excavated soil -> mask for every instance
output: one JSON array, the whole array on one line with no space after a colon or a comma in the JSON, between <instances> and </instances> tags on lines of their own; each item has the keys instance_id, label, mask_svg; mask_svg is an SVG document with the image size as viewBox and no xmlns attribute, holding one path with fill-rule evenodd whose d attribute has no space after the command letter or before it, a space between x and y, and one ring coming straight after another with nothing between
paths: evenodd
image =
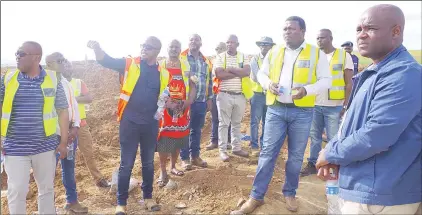
<instances>
[{"instance_id":1,"label":"excavated soil","mask_svg":"<svg viewBox=\"0 0 422 215\"><path fill-rule=\"evenodd\" d=\"M257 164L257 158L246 159L233 156L229 163L224 163L219 160L217 150L211 151L201 150L201 157L208 162L209 167L205 169L197 168L188 172L182 177L174 176L170 179L176 183L177 188L173 190L168 190L164 188L160 188L154 183L154 198L162 206L161 211L153 213L160 214L228 214L232 210L236 209L238 201L242 198L247 198L250 191ZM75 76L84 80L93 96L94 100L87 115L93 138L93 146L95 153L95 159L100 170L110 181L112 173L119 165L118 123L116 121L115 113L119 90L118 76L116 72L105 69L93 62L82 62L75 64L76 72ZM81 155L77 151L76 160L76 177L79 202L89 207L89 213L96 214L113 214L116 203L116 193L110 193L108 189L97 188L94 184L89 172L84 163ZM301 178L297 196L300 208L298 214L326 214L325 184L314 176ZM285 144L280 154L272 180L265 200L265 204L257 209L253 214L293 214L285 209L285 204L281 200L281 190L284 180L284 162L287 158L287 149ZM141 187L137 187L129 194L128 205L128 214L145 214L152 213L144 210L139 202L141 195ZM65 205L65 190L62 184L61 175L61 169L58 165L55 183L56 207L61 208ZM37 188L35 182L31 176L30 189L27 200L27 213L37 212ZM7 177L4 172L1 176L2 197L1 202L1 214L9 214L5 192L7 187ZM207 114L201 142L201 149L208 145L211 128L211 116ZM138 154L132 174L137 180L142 180L140 160ZM241 131L249 134L249 107L244 116ZM159 175L158 155L156 154L155 163L155 180ZM174 208L177 203L185 203L187 208L181 210ZM243 141L244 150L248 148L248 142ZM304 158L309 155L308 148Z\"/></svg>"}]
</instances>

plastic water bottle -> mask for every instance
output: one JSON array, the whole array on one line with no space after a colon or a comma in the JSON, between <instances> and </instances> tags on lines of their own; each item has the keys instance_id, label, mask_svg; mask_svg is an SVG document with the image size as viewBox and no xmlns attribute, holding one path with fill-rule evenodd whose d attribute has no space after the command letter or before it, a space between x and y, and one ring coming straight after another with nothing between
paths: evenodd
<instances>
[{"instance_id":1,"label":"plastic water bottle","mask_svg":"<svg viewBox=\"0 0 422 215\"><path fill-rule=\"evenodd\" d=\"M169 97L169 91L168 86L159 97L157 104L158 108L154 116L154 119L158 120L161 119L164 114L164 106L166 101Z\"/></svg>"},{"instance_id":2,"label":"plastic water bottle","mask_svg":"<svg viewBox=\"0 0 422 215\"><path fill-rule=\"evenodd\" d=\"M67 147L68 149L67 156L67 160L73 160L74 158L74 144L73 142Z\"/></svg>"},{"instance_id":3,"label":"plastic water bottle","mask_svg":"<svg viewBox=\"0 0 422 215\"><path fill-rule=\"evenodd\" d=\"M331 179L326 181L326 194L328 202L328 209L327 214L330 215L336 215L341 214L341 210L340 209L341 207L338 194L339 193L339 189L338 180L334 173L333 174L330 168L330 171Z\"/></svg>"}]
</instances>

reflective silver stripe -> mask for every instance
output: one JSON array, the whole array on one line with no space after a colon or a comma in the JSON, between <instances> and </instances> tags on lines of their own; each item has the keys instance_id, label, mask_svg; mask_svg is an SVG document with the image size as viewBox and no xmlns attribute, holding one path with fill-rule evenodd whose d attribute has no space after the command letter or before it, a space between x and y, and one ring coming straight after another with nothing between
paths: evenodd
<instances>
[{"instance_id":1,"label":"reflective silver stripe","mask_svg":"<svg viewBox=\"0 0 422 215\"><path fill-rule=\"evenodd\" d=\"M127 95L122 93L121 95L120 93L120 99L124 100L128 102L130 98L131 97Z\"/></svg>"},{"instance_id":2,"label":"reflective silver stripe","mask_svg":"<svg viewBox=\"0 0 422 215\"><path fill-rule=\"evenodd\" d=\"M331 87L330 90L345 90L345 87L343 86L334 86L336 87Z\"/></svg>"},{"instance_id":3,"label":"reflective silver stripe","mask_svg":"<svg viewBox=\"0 0 422 215\"><path fill-rule=\"evenodd\" d=\"M277 47L275 48L274 49L272 55L270 61L271 59L271 65L275 65L275 61L277 60L278 55L282 50L282 48Z\"/></svg>"},{"instance_id":4,"label":"reflective silver stripe","mask_svg":"<svg viewBox=\"0 0 422 215\"><path fill-rule=\"evenodd\" d=\"M303 84L293 83L292 87L293 85L293 88L298 87L303 87L309 84Z\"/></svg>"},{"instance_id":5,"label":"reflective silver stripe","mask_svg":"<svg viewBox=\"0 0 422 215\"><path fill-rule=\"evenodd\" d=\"M43 118L44 120L48 120L54 118L58 117L57 116L57 114L55 110L53 112L45 114L43 114Z\"/></svg>"},{"instance_id":6,"label":"reflective silver stripe","mask_svg":"<svg viewBox=\"0 0 422 215\"><path fill-rule=\"evenodd\" d=\"M244 57L243 53L238 52L237 56L237 60L238 64L240 63L244 63Z\"/></svg>"},{"instance_id":7,"label":"reflective silver stripe","mask_svg":"<svg viewBox=\"0 0 422 215\"><path fill-rule=\"evenodd\" d=\"M45 70L47 74L51 79L53 83L54 89L57 89L57 84L58 80L57 79L56 72L48 70Z\"/></svg>"},{"instance_id":8,"label":"reflective silver stripe","mask_svg":"<svg viewBox=\"0 0 422 215\"><path fill-rule=\"evenodd\" d=\"M15 74L20 71L16 69L14 72L11 72L7 73L4 79L4 84L6 88L7 85Z\"/></svg>"},{"instance_id":9,"label":"reflective silver stripe","mask_svg":"<svg viewBox=\"0 0 422 215\"><path fill-rule=\"evenodd\" d=\"M3 119L10 120L11 114L9 113L2 113L2 117L1 118Z\"/></svg>"},{"instance_id":10,"label":"reflective silver stripe","mask_svg":"<svg viewBox=\"0 0 422 215\"><path fill-rule=\"evenodd\" d=\"M338 75L333 75L332 78L333 80L342 79L344 78L343 72L340 72L340 70Z\"/></svg>"},{"instance_id":11,"label":"reflective silver stripe","mask_svg":"<svg viewBox=\"0 0 422 215\"><path fill-rule=\"evenodd\" d=\"M315 46L311 45L310 60L310 66L308 76L308 82L306 83L311 84L312 80L312 76L314 71L314 69L317 63L316 60L316 52L317 50Z\"/></svg>"},{"instance_id":12,"label":"reflective silver stripe","mask_svg":"<svg viewBox=\"0 0 422 215\"><path fill-rule=\"evenodd\" d=\"M341 49L338 49L339 51L338 64L342 64L343 68L344 66L343 62L344 60L344 53L345 51Z\"/></svg>"}]
</instances>

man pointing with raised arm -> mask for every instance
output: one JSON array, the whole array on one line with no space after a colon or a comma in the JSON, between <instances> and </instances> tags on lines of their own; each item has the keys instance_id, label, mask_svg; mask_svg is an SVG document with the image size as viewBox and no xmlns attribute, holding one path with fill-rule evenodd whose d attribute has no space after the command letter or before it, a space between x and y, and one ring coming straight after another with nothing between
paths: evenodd
<instances>
[{"instance_id":1,"label":"man pointing with raised arm","mask_svg":"<svg viewBox=\"0 0 422 215\"><path fill-rule=\"evenodd\" d=\"M157 103L160 92L163 91L168 82L168 75L165 70L161 70L157 62L157 57L161 49L161 43L159 39L155 37L148 37L145 42L141 45L141 56L134 58L130 57L118 59L111 57L102 50L98 42L94 41L89 41L87 46L94 50L97 62L107 68L117 71L123 79L121 81L121 90L120 99L118 103L118 121L120 121L119 135L121 151L121 158L118 179L117 201L116 214L126 214L126 209L130 177L136 156L137 150L140 143L140 152L142 167L142 174L143 180L142 185L143 197L146 209L150 209L155 204L152 199L154 168L153 164L158 131L158 122L154 117L157 107Z\"/></svg>"}]
</instances>

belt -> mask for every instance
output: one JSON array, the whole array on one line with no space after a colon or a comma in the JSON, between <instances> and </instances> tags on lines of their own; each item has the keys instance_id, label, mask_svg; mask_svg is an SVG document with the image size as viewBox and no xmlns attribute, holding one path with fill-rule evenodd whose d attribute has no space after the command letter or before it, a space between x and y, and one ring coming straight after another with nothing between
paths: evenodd
<instances>
[{"instance_id":1,"label":"belt","mask_svg":"<svg viewBox=\"0 0 422 215\"><path fill-rule=\"evenodd\" d=\"M277 100L276 100L274 104L275 105L277 105L290 108L297 108L297 106L293 103L282 103Z\"/></svg>"},{"instance_id":2,"label":"belt","mask_svg":"<svg viewBox=\"0 0 422 215\"><path fill-rule=\"evenodd\" d=\"M242 92L238 92L226 91L220 90L220 92L226 93L232 95L242 95Z\"/></svg>"}]
</instances>

